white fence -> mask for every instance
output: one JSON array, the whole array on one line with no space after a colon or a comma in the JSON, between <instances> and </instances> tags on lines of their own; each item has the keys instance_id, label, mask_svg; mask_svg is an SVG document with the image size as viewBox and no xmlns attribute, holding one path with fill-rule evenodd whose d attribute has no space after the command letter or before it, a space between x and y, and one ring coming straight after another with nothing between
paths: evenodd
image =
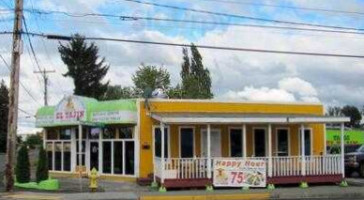
<instances>
[{"instance_id":1,"label":"white fence","mask_svg":"<svg viewBox=\"0 0 364 200\"><path fill-rule=\"evenodd\" d=\"M207 178L207 168L208 158L165 158L163 170L164 179L192 179ZM341 155L326 155L324 156L305 156L305 175L333 175L342 173L341 162ZM299 176L303 175L302 170L302 156L290 156L286 157L272 157L272 177L293 176ZM154 165L156 177L161 177L162 169L161 158L155 158ZM258 158L254 157L253 159L262 159L266 161L267 165L267 174L269 170L268 157ZM214 157L211 160L211 169L213 169L212 165ZM242 159L240 158L230 158L233 159Z\"/></svg>"}]
</instances>

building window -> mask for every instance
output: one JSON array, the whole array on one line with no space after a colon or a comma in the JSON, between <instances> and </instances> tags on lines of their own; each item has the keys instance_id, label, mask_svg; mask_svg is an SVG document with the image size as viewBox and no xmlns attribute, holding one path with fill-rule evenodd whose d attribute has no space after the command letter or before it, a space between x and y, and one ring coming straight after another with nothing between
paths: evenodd
<instances>
[{"instance_id":1,"label":"building window","mask_svg":"<svg viewBox=\"0 0 364 200\"><path fill-rule=\"evenodd\" d=\"M258 128L254 129L254 149L255 157L262 157L266 156L266 130L262 128Z\"/></svg>"},{"instance_id":2,"label":"building window","mask_svg":"<svg viewBox=\"0 0 364 200\"><path fill-rule=\"evenodd\" d=\"M125 159L125 174L132 175L136 172L134 172L135 164L135 158L134 151L135 147L134 145L134 141L127 141L123 144L125 144L125 155L124 153Z\"/></svg>"},{"instance_id":3,"label":"building window","mask_svg":"<svg viewBox=\"0 0 364 200\"><path fill-rule=\"evenodd\" d=\"M58 138L58 136L57 129L47 129L46 139L49 140L57 140Z\"/></svg>"},{"instance_id":4,"label":"building window","mask_svg":"<svg viewBox=\"0 0 364 200\"><path fill-rule=\"evenodd\" d=\"M107 127L103 129L103 139L115 139L116 137L116 129L112 127Z\"/></svg>"},{"instance_id":5,"label":"building window","mask_svg":"<svg viewBox=\"0 0 364 200\"><path fill-rule=\"evenodd\" d=\"M288 156L289 154L289 136L288 129L277 129L277 141L276 139L277 150L276 155L279 156Z\"/></svg>"},{"instance_id":6,"label":"building window","mask_svg":"<svg viewBox=\"0 0 364 200\"><path fill-rule=\"evenodd\" d=\"M312 140L311 135L311 129L305 129L304 133L305 139L304 143L305 147L305 156L309 156L312 155L312 151L311 140ZM301 129L299 129L299 149L300 155L302 151L301 150Z\"/></svg>"},{"instance_id":7,"label":"building window","mask_svg":"<svg viewBox=\"0 0 364 200\"><path fill-rule=\"evenodd\" d=\"M103 145L103 173L111 173L112 170L111 169L112 162L111 158L112 154L111 149L111 142L105 142L104 140Z\"/></svg>"},{"instance_id":8,"label":"building window","mask_svg":"<svg viewBox=\"0 0 364 200\"><path fill-rule=\"evenodd\" d=\"M233 157L242 157L243 155L243 145L242 130L240 129L230 129L230 156Z\"/></svg>"},{"instance_id":9,"label":"building window","mask_svg":"<svg viewBox=\"0 0 364 200\"><path fill-rule=\"evenodd\" d=\"M69 142L63 142L63 171L70 171L71 169L71 143Z\"/></svg>"},{"instance_id":10,"label":"building window","mask_svg":"<svg viewBox=\"0 0 364 200\"><path fill-rule=\"evenodd\" d=\"M154 130L154 137L155 145L154 143L155 152L155 156L157 157L161 157L161 150L162 144L161 129L158 127L157 126ZM168 138L169 132L168 134L168 129L166 126L164 129L164 154L165 158L168 158L168 147L169 145Z\"/></svg>"},{"instance_id":11,"label":"building window","mask_svg":"<svg viewBox=\"0 0 364 200\"><path fill-rule=\"evenodd\" d=\"M123 174L123 142L119 141L118 142L114 142L114 173L117 174Z\"/></svg>"},{"instance_id":12,"label":"building window","mask_svg":"<svg viewBox=\"0 0 364 200\"><path fill-rule=\"evenodd\" d=\"M93 139L99 139L100 134L101 130L100 128L90 128L89 130L89 134L88 138L92 140Z\"/></svg>"},{"instance_id":13,"label":"building window","mask_svg":"<svg viewBox=\"0 0 364 200\"><path fill-rule=\"evenodd\" d=\"M192 158L194 155L194 129L192 128L181 128L180 131L180 153L182 158Z\"/></svg>"},{"instance_id":14,"label":"building window","mask_svg":"<svg viewBox=\"0 0 364 200\"><path fill-rule=\"evenodd\" d=\"M76 162L78 166L85 166L85 155L86 145L86 141L84 140L81 141L82 145L82 147L80 150L79 145L79 140L76 140L76 151L77 153ZM81 162L83 163L79 163L79 156L81 156Z\"/></svg>"},{"instance_id":15,"label":"building window","mask_svg":"<svg viewBox=\"0 0 364 200\"><path fill-rule=\"evenodd\" d=\"M62 171L62 143L60 142L56 142L55 145L55 170L58 171Z\"/></svg>"},{"instance_id":16,"label":"building window","mask_svg":"<svg viewBox=\"0 0 364 200\"><path fill-rule=\"evenodd\" d=\"M132 139L133 137L133 127L120 127L119 130L119 138L124 139Z\"/></svg>"},{"instance_id":17,"label":"building window","mask_svg":"<svg viewBox=\"0 0 364 200\"><path fill-rule=\"evenodd\" d=\"M46 145L47 156L49 157L47 157L48 161L48 168L49 170L53 170L53 142L47 142Z\"/></svg>"},{"instance_id":18,"label":"building window","mask_svg":"<svg viewBox=\"0 0 364 200\"><path fill-rule=\"evenodd\" d=\"M60 140L70 140L71 138L71 129L63 128L61 129L60 130Z\"/></svg>"}]
</instances>

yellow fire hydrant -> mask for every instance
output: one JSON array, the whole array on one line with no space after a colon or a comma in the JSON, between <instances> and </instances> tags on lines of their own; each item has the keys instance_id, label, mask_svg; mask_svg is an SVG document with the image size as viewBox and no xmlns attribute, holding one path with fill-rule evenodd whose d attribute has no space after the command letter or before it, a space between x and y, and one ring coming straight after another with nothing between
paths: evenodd
<instances>
[{"instance_id":1,"label":"yellow fire hydrant","mask_svg":"<svg viewBox=\"0 0 364 200\"><path fill-rule=\"evenodd\" d=\"M98 183L97 180L98 176L98 172L94 167L91 172L89 177L90 181L89 187L91 190L91 192L96 192L98 187Z\"/></svg>"}]
</instances>

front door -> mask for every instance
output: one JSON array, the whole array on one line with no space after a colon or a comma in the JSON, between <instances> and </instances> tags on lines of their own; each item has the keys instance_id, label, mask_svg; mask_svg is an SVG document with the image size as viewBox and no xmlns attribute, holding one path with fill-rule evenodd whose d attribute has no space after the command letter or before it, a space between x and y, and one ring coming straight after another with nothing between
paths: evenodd
<instances>
[{"instance_id":1,"label":"front door","mask_svg":"<svg viewBox=\"0 0 364 200\"><path fill-rule=\"evenodd\" d=\"M211 157L221 157L221 133L219 129L212 129L211 132L211 145L210 147ZM207 130L202 130L201 144L201 156L203 157L207 157Z\"/></svg>"},{"instance_id":2,"label":"front door","mask_svg":"<svg viewBox=\"0 0 364 200\"><path fill-rule=\"evenodd\" d=\"M99 143L97 142L90 142L90 170L93 170L91 169L96 168L98 171L99 165Z\"/></svg>"},{"instance_id":3,"label":"front door","mask_svg":"<svg viewBox=\"0 0 364 200\"><path fill-rule=\"evenodd\" d=\"M265 157L266 155L266 132L264 128L256 128L258 129L254 129L254 153L255 157Z\"/></svg>"}]
</instances>

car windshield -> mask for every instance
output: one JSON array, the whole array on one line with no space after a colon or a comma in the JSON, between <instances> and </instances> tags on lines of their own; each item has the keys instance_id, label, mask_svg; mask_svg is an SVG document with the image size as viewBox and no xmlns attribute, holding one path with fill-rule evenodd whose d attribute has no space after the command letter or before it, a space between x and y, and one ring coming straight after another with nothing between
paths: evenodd
<instances>
[{"instance_id":1,"label":"car windshield","mask_svg":"<svg viewBox=\"0 0 364 200\"><path fill-rule=\"evenodd\" d=\"M357 152L364 152L364 145L363 145L359 147L356 151Z\"/></svg>"}]
</instances>

